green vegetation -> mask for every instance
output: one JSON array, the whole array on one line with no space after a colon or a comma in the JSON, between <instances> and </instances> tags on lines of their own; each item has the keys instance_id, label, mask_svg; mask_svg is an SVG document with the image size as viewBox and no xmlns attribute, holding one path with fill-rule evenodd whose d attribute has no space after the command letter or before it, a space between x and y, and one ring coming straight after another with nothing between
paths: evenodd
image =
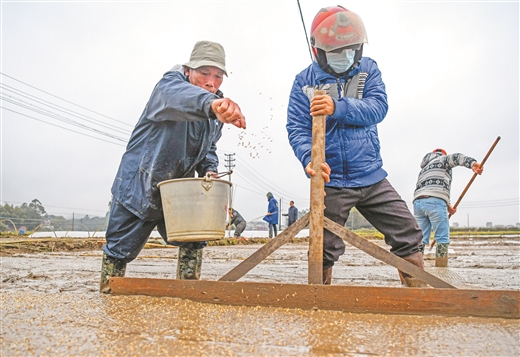
<instances>
[{"instance_id":1,"label":"green vegetation","mask_svg":"<svg viewBox=\"0 0 520 357\"><path fill-rule=\"evenodd\" d=\"M30 204L24 203L19 206L6 204L0 207L0 232L10 232L11 236L15 232L23 231L25 234L35 231L70 231L79 230L98 231L106 229L108 214L104 217L90 217L86 215L80 218L66 219L62 216L48 215L42 203L37 199L33 199Z\"/></svg>"}]
</instances>

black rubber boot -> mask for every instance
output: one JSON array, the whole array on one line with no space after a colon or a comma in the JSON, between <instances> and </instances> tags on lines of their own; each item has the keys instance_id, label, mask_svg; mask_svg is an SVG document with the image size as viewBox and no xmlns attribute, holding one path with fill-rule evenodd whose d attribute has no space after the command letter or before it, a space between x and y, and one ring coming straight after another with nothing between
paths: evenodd
<instances>
[{"instance_id":1,"label":"black rubber boot","mask_svg":"<svg viewBox=\"0 0 520 357\"><path fill-rule=\"evenodd\" d=\"M102 265L101 270L100 293L104 293L107 294L112 293L108 282L110 277L122 277L125 275L126 267L126 263L122 261L115 258L110 257L103 253Z\"/></svg>"},{"instance_id":2,"label":"black rubber boot","mask_svg":"<svg viewBox=\"0 0 520 357\"><path fill-rule=\"evenodd\" d=\"M428 285L421 281L422 280L417 279L410 275L399 270L399 276L402 284L408 287L425 287ZM423 252L418 252L402 258L407 261L415 265L424 270Z\"/></svg>"},{"instance_id":3,"label":"black rubber boot","mask_svg":"<svg viewBox=\"0 0 520 357\"><path fill-rule=\"evenodd\" d=\"M183 247L179 247L178 259L177 272L177 279L186 280L198 280L200 279L202 260L202 256L203 248L194 249L194 248Z\"/></svg>"}]
</instances>

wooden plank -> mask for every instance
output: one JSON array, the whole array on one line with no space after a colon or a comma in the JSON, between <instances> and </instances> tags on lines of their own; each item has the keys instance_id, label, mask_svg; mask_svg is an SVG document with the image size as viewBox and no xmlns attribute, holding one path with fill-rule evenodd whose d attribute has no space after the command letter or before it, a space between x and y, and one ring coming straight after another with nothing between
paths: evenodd
<instances>
[{"instance_id":1,"label":"wooden plank","mask_svg":"<svg viewBox=\"0 0 520 357\"><path fill-rule=\"evenodd\" d=\"M114 277L109 280L113 295L143 295L163 297L175 297L199 302L228 305L265 306L288 308L331 310L358 313L371 313L417 315L472 316L479 317L520 318L520 292L505 290L480 290L385 287L363 287L357 286L285 284L209 281Z\"/></svg>"},{"instance_id":2,"label":"wooden plank","mask_svg":"<svg viewBox=\"0 0 520 357\"><path fill-rule=\"evenodd\" d=\"M324 189L324 182L321 165L325 162L325 129L326 115L313 116L312 125L312 138L311 161L311 167L317 173L310 180L310 211L309 234L308 280L308 284L323 284L323 229L324 207L324 199L323 195ZM322 90L316 90L314 95L326 95L326 91Z\"/></svg>"},{"instance_id":3,"label":"wooden plank","mask_svg":"<svg viewBox=\"0 0 520 357\"><path fill-rule=\"evenodd\" d=\"M457 289L454 286L444 281L401 258L393 254L373 243L360 237L346 228L325 217L324 220L324 225L326 229L335 234L352 245L375 258L380 260L402 271L411 275L436 288L446 288Z\"/></svg>"},{"instance_id":4,"label":"wooden plank","mask_svg":"<svg viewBox=\"0 0 520 357\"><path fill-rule=\"evenodd\" d=\"M249 257L218 280L220 281L236 281L242 277L280 247L288 242L309 223L309 212L286 229L280 234L267 243Z\"/></svg>"}]
</instances>

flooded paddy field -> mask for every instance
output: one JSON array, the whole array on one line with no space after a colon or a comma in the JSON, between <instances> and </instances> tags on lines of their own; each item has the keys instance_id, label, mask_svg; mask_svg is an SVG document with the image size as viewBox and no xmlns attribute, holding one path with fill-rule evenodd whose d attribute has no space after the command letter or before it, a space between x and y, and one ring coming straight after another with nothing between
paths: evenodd
<instances>
[{"instance_id":1,"label":"flooded paddy field","mask_svg":"<svg viewBox=\"0 0 520 357\"><path fill-rule=\"evenodd\" d=\"M3 252L1 259L1 356L303 356L520 356L520 321L515 319L367 314L358 314L336 311L213 305L172 298L161 298L142 296L106 296L98 293L102 252L98 249L82 251L58 251L41 253L26 251ZM460 288L520 291L520 236L502 237L461 237L451 238L449 268L435 268L432 254L425 254L426 270ZM333 269L333 284L359 286L401 286L395 269L348 245L347 250ZM285 244L239 281L307 284L307 242ZM259 243L225 246L209 246L204 250L201 280L217 280L261 247ZM128 265L126 276L175 279L177 248L144 249L138 258ZM384 242L372 241L387 249Z\"/></svg>"}]
</instances>

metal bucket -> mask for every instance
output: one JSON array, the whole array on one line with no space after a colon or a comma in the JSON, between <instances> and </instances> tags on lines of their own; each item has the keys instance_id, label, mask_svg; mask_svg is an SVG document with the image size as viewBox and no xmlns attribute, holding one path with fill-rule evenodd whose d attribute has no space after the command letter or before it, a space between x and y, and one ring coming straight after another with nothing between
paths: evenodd
<instances>
[{"instance_id":1,"label":"metal bucket","mask_svg":"<svg viewBox=\"0 0 520 357\"><path fill-rule=\"evenodd\" d=\"M185 242L207 241L223 239L225 235L225 229L228 213L228 204L231 182L223 180L206 177L202 178L189 178L168 180L159 183L161 197L168 242L176 241Z\"/></svg>"}]
</instances>

